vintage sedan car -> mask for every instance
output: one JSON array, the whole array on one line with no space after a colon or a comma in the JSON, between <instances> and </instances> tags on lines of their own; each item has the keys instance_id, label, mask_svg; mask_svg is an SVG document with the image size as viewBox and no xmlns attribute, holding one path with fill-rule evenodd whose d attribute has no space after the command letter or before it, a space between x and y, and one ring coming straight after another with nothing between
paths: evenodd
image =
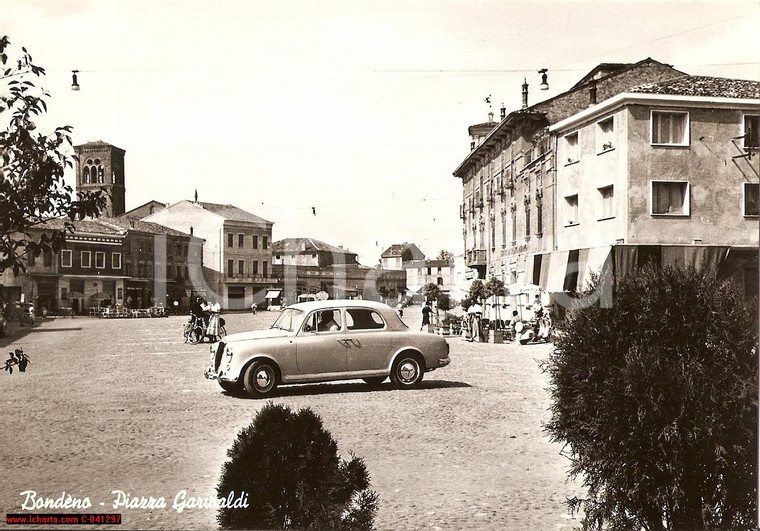
<instances>
[{"instance_id":1,"label":"vintage sedan car","mask_svg":"<svg viewBox=\"0 0 760 531\"><path fill-rule=\"evenodd\" d=\"M420 385L424 373L450 364L449 345L442 337L409 329L392 308L384 304L360 300L326 300L294 304L284 309L269 329L232 334L211 346L211 362L205 373L206 378L217 380L221 387L230 392L244 391L253 396L262 397L271 395L278 385L320 382L351 379L362 379L370 385L380 385L388 376L399 389L409 389Z\"/></svg>"}]
</instances>

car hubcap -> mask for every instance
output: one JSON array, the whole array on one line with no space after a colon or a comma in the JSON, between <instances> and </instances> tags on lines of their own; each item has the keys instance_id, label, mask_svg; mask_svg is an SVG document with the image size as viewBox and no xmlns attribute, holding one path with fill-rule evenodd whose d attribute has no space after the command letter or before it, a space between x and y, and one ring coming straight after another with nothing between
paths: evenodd
<instances>
[{"instance_id":1,"label":"car hubcap","mask_svg":"<svg viewBox=\"0 0 760 531\"><path fill-rule=\"evenodd\" d=\"M406 360L399 366L398 373L402 381L407 383L412 381L416 378L417 372L417 367L415 363L410 360Z\"/></svg>"},{"instance_id":2,"label":"car hubcap","mask_svg":"<svg viewBox=\"0 0 760 531\"><path fill-rule=\"evenodd\" d=\"M256 384L258 388L263 389L268 388L271 382L271 375L267 370L263 369L256 372Z\"/></svg>"}]
</instances>

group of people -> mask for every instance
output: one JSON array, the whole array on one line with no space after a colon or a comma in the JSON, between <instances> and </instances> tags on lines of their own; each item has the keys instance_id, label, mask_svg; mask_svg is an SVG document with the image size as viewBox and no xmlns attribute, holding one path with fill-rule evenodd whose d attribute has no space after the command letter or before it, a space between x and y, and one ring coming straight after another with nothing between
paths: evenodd
<instances>
[{"instance_id":1,"label":"group of people","mask_svg":"<svg viewBox=\"0 0 760 531\"><path fill-rule=\"evenodd\" d=\"M213 300L210 302L197 296L191 308L191 314L197 319L201 320L206 335L211 336L219 336L219 322L221 309L221 305L217 301Z\"/></svg>"}]
</instances>

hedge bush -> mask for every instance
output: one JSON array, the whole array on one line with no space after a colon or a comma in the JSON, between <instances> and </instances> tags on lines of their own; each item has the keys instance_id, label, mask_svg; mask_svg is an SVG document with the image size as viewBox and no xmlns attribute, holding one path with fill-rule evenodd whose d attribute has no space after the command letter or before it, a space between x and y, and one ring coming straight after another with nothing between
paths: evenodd
<instances>
[{"instance_id":1,"label":"hedge bush","mask_svg":"<svg viewBox=\"0 0 760 531\"><path fill-rule=\"evenodd\" d=\"M249 506L243 509L220 508L216 518L222 529L275 529L372 530L377 507L377 494L367 489L370 483L368 473L362 460L354 456L347 462L339 458L336 443L328 431L324 429L320 417L307 408L294 412L285 406L270 403L261 409L248 427L242 430L227 453L230 460L224 464L221 478L216 490L220 499L233 490L236 497L242 491L247 493Z\"/></svg>"},{"instance_id":2,"label":"hedge bush","mask_svg":"<svg viewBox=\"0 0 760 531\"><path fill-rule=\"evenodd\" d=\"M646 268L630 274L616 283L612 308L589 307L571 313L545 367L549 374L552 417L546 428L552 439L566 444L571 459L570 476L583 478L589 497L569 500L572 509L584 509L583 529L617 528L634 529L656 529L755 528L757 524L757 429L758 407L757 308L748 306L733 285L693 270L668 267L664 269Z\"/></svg>"}]
</instances>

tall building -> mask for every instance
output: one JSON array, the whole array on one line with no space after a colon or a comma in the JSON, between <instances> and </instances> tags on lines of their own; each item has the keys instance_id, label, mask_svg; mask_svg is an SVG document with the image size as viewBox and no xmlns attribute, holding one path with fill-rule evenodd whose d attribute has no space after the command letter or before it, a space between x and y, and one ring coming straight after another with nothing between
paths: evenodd
<instances>
[{"instance_id":1,"label":"tall building","mask_svg":"<svg viewBox=\"0 0 760 531\"><path fill-rule=\"evenodd\" d=\"M529 107L527 86L523 86L523 108L507 114L503 108L500 121L483 137L481 123L471 132L471 150L454 173L463 183L462 217L466 264L482 278L499 277L508 285L533 283L548 293L572 292L584 286L589 274L610 263L616 274L623 274L633 266L654 259L658 264L691 263L701 266L707 256L715 269L740 281L750 293L757 279L757 115L760 108L760 83L691 76L651 59L632 64L605 63L597 66L567 92Z\"/></svg>"},{"instance_id":2,"label":"tall building","mask_svg":"<svg viewBox=\"0 0 760 531\"><path fill-rule=\"evenodd\" d=\"M203 239L203 270L191 268L190 279L197 294L216 299L225 309L241 309L264 300L266 292L272 281L271 266L272 260L271 241L273 223L232 205L183 200L145 217L143 221L156 223Z\"/></svg>"},{"instance_id":3,"label":"tall building","mask_svg":"<svg viewBox=\"0 0 760 531\"><path fill-rule=\"evenodd\" d=\"M125 150L119 148L102 141L96 141L74 146L75 151L78 159L76 163L76 186L78 191L92 191L105 188L108 194L107 205L101 215L108 217L115 217L125 213L125 169L124 164Z\"/></svg>"}]
</instances>

